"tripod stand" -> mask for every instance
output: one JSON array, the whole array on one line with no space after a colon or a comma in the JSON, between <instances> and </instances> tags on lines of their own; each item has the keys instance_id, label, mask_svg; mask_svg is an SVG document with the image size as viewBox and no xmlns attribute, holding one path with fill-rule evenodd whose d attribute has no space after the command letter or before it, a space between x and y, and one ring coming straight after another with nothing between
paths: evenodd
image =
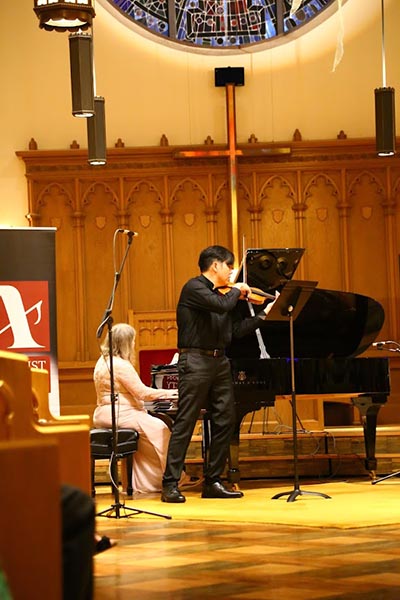
<instances>
[{"instance_id":1,"label":"tripod stand","mask_svg":"<svg viewBox=\"0 0 400 600\"><path fill-rule=\"evenodd\" d=\"M298 470L298 455L297 422L296 398L295 375L294 338L293 323L308 300L317 283L312 281L296 281L290 280L285 286L276 302L267 317L272 320L289 320L290 344L291 386L292 429L293 435L294 475L294 488L292 491L279 493L272 497L273 500L288 495L287 503L295 501L298 496L307 495L318 496L329 499L328 495L317 492L304 491L300 489Z\"/></svg>"},{"instance_id":2,"label":"tripod stand","mask_svg":"<svg viewBox=\"0 0 400 600\"><path fill-rule=\"evenodd\" d=\"M117 453L118 435L116 420L115 404L116 400L113 361L112 322L113 324L112 311L115 294L120 278L130 247L134 233L128 231L128 243L119 270L115 272L113 286L109 301L101 323L97 329L96 336L99 340L106 324L108 328L109 363L110 381L110 388L112 435L112 452L110 462L111 483L114 497L114 503L108 508L98 513L97 516L104 516L110 518L126 518L135 514L147 514L164 518L171 519L171 516L147 511L135 508L129 508L120 502L120 495L118 481L118 457ZM114 234L114 241L113 246L115 247L116 234L126 232L123 230L117 229Z\"/></svg>"},{"instance_id":3,"label":"tripod stand","mask_svg":"<svg viewBox=\"0 0 400 600\"><path fill-rule=\"evenodd\" d=\"M380 350L387 350L393 352L400 352L400 344L395 341L390 340L388 341L376 342L371 345L375 347ZM393 477L400 476L400 470L373 480L371 482L372 486L380 482L388 479Z\"/></svg>"}]
</instances>

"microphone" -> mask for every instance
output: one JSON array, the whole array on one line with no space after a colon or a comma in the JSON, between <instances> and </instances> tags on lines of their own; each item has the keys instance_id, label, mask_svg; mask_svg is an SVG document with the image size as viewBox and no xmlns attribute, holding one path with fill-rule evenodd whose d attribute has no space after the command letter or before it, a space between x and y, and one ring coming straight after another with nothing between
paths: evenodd
<instances>
[{"instance_id":1,"label":"microphone","mask_svg":"<svg viewBox=\"0 0 400 600\"><path fill-rule=\"evenodd\" d=\"M117 233L121 233L129 236L129 238L135 237L139 235L138 233L130 230L122 229L117 229Z\"/></svg>"}]
</instances>

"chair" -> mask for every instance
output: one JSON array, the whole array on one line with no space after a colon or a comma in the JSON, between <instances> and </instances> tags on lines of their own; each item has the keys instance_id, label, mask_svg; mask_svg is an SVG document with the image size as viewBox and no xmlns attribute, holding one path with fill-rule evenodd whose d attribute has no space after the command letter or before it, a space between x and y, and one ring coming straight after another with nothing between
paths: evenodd
<instances>
[{"instance_id":1,"label":"chair","mask_svg":"<svg viewBox=\"0 0 400 600\"><path fill-rule=\"evenodd\" d=\"M116 456L117 460L121 458L125 459L126 467L126 485L127 495L131 497L133 493L132 480L133 454L137 451L139 435L135 429L121 428L117 430L117 452ZM92 429L90 432L91 470L92 497L95 497L95 461L98 459L111 459L112 453L112 429ZM115 467L111 473L112 480L118 485L118 461L110 462Z\"/></svg>"}]
</instances>

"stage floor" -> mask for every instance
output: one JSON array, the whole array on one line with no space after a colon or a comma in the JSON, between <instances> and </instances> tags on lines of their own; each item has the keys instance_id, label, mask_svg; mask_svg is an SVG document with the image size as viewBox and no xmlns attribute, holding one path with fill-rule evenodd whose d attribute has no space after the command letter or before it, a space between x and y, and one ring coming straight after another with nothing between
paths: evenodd
<instances>
[{"instance_id":1,"label":"stage floor","mask_svg":"<svg viewBox=\"0 0 400 600\"><path fill-rule=\"evenodd\" d=\"M161 517L137 515L124 519L97 517L98 531L118 540L117 546L95 557L95 600L130 600L137 597L143 600L182 600L212 598L247 600L311 600L316 599L345 600L363 600L396 599L400 597L400 529L398 525L357 526L351 529L326 526L304 526L300 515L328 509L334 512L339 489L351 486L354 493L347 513L355 514L370 505L372 509L384 501L385 491L390 489L391 502L397 507L396 494L400 495L400 479L394 478L374 486L362 480L332 482L332 499L302 496L290 504L285 499L269 500L277 489L292 489L292 481L246 481L243 485L245 497L239 500L208 500L199 498L199 489L187 493L188 501L179 507L180 515L168 520ZM287 514L289 522L297 514L295 522L290 525L267 523L247 523L243 521L246 496L250 498L250 490L259 490L261 508L265 507L267 522L268 512L276 510ZM157 508L160 513L171 514L176 506L135 498L127 501L127 506L152 510ZM185 519L185 506L189 517L195 502L204 516L219 502L218 510L226 513L224 520L205 520L199 511L197 519ZM111 494L102 489L97 495L99 510L114 503ZM313 482L301 482L300 490L327 490L326 483L319 487Z\"/></svg>"}]
</instances>

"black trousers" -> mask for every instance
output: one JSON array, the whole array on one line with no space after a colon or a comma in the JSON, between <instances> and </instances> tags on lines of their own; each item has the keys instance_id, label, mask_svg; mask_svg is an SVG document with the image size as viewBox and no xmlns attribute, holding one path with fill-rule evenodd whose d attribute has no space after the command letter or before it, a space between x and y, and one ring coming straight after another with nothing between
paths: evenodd
<instances>
[{"instance_id":1,"label":"black trousers","mask_svg":"<svg viewBox=\"0 0 400 600\"><path fill-rule=\"evenodd\" d=\"M67 485L61 486L62 539L63 571L63 600L91 600L93 596L93 565L95 526L95 508L93 500L80 489Z\"/></svg>"},{"instance_id":2,"label":"black trousers","mask_svg":"<svg viewBox=\"0 0 400 600\"><path fill-rule=\"evenodd\" d=\"M180 355L178 366L179 382L178 386L179 396L178 410L173 427L169 445L166 467L163 480L163 485L178 483L183 469L186 454L196 422L202 408L206 408L210 415L211 437L209 452L209 459L205 476L206 483L211 483L217 481L224 471L234 428L234 415L235 415L232 378L230 364L226 356L218 357L207 356L195 353L185 352Z\"/></svg>"}]
</instances>

